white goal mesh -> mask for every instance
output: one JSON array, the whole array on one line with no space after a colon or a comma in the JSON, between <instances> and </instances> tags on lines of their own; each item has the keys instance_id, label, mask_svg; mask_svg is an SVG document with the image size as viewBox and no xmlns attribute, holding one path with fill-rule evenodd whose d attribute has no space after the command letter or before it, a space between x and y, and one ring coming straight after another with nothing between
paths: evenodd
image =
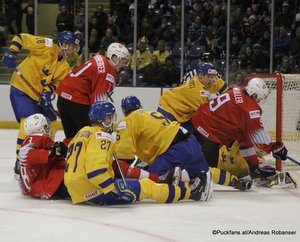
<instances>
[{"instance_id":1,"label":"white goal mesh","mask_svg":"<svg viewBox=\"0 0 300 242\"><path fill-rule=\"evenodd\" d=\"M288 149L288 155L296 160L300 161L300 75L292 74L280 75L282 74L263 74L259 75L251 75L252 79L254 76L263 78L269 88L270 93L267 99L264 103L259 103L263 111L262 118L262 122L271 135L273 140L282 140ZM281 163L283 171L300 170L300 166L288 160ZM267 160L274 165L276 161L269 155L266 160ZM277 169L280 165L277 164Z\"/></svg>"}]
</instances>

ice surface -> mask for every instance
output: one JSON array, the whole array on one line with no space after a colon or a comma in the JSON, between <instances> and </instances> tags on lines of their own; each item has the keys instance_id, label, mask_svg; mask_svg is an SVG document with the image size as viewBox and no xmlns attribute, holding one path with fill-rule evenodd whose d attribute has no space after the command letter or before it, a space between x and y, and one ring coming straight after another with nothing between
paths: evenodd
<instances>
[{"instance_id":1,"label":"ice surface","mask_svg":"<svg viewBox=\"0 0 300 242\"><path fill-rule=\"evenodd\" d=\"M217 187L212 202L204 203L190 201L185 201L175 204L166 204L160 205L150 201L145 201L130 206L102 207L96 207L88 205L72 205L70 201L44 201L32 199L22 195L13 176L15 145L17 130L0 130L0 241L26 241L30 242L37 241L86 241L128 241L132 242L139 241L260 241L300 241L300 194L299 189L268 188L255 188L248 192L243 192ZM225 232L230 230L242 232L245 230L273 232L270 230L296 231L296 235L213 235L212 230L219 230ZM62 137L60 133L58 140Z\"/></svg>"}]
</instances>

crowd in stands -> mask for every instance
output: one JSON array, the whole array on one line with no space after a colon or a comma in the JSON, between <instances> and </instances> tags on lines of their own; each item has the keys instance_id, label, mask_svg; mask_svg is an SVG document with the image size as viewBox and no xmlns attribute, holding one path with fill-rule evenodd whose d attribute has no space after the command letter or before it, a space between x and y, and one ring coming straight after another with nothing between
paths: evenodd
<instances>
[{"instance_id":1,"label":"crowd in stands","mask_svg":"<svg viewBox=\"0 0 300 242\"><path fill-rule=\"evenodd\" d=\"M138 24L137 63L138 83L149 86L172 86L177 84L180 77L179 67L183 65L186 71L195 68L200 60L212 62L221 74L224 74L226 56L227 0L185 0L184 35L185 40L184 55L184 63L180 62L181 47L180 43L181 31L181 0L138 0ZM231 0L230 29L230 81L234 80L237 73L255 73L269 72L270 62L270 50L271 18L272 0ZM99 52L103 53L109 44L116 41L124 43L132 53L133 51L134 7L133 0L110 0L110 12L105 12L103 4L99 3L95 12L89 20L89 39L87 47L84 46L85 12L83 0L82 7L78 8L76 14L69 10L73 1L60 1L60 12L57 16L56 21L57 31L70 30L75 31L82 40L81 52L85 47L91 53ZM300 2L296 0L275 0L274 45L273 71L278 71L284 73L300 73ZM32 1L28 1L28 6L23 9L18 7L20 1L5 1L10 18L0 13L0 41L2 40L1 27L6 21L7 31L12 34L21 32L18 17L22 11L26 15L26 23L30 34L33 30L33 8ZM120 83L131 86L132 72L130 68L120 73ZM10 26L12 19L17 22L17 31L13 30ZM16 4L13 9L9 4Z\"/></svg>"}]
</instances>

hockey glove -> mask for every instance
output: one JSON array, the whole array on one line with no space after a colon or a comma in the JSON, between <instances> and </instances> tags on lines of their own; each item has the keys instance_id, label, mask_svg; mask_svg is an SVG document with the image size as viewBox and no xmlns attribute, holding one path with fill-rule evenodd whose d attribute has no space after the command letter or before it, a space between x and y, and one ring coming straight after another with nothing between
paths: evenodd
<instances>
[{"instance_id":1,"label":"hockey glove","mask_svg":"<svg viewBox=\"0 0 300 242\"><path fill-rule=\"evenodd\" d=\"M3 65L8 68L11 69L15 69L16 67L16 62L17 52L8 48L6 50L5 48L4 55L2 61Z\"/></svg>"},{"instance_id":2,"label":"hockey glove","mask_svg":"<svg viewBox=\"0 0 300 242\"><path fill-rule=\"evenodd\" d=\"M252 183L252 179L248 176L249 177L244 177L239 179L237 178L233 178L233 180L231 182L232 187L236 189L242 190L243 191L251 189Z\"/></svg>"},{"instance_id":3,"label":"hockey glove","mask_svg":"<svg viewBox=\"0 0 300 242\"><path fill-rule=\"evenodd\" d=\"M271 149L272 153L274 158L282 160L286 160L287 158L287 150L285 146L282 142L276 141L278 142L275 142Z\"/></svg>"},{"instance_id":4,"label":"hockey glove","mask_svg":"<svg viewBox=\"0 0 300 242\"><path fill-rule=\"evenodd\" d=\"M50 157L63 158L65 158L68 150L68 147L62 142L55 142L53 146L50 147Z\"/></svg>"},{"instance_id":5,"label":"hockey glove","mask_svg":"<svg viewBox=\"0 0 300 242\"><path fill-rule=\"evenodd\" d=\"M133 192L134 190L135 189L131 186L127 184L126 186L123 181L119 179L117 180L115 180L115 185L119 198L123 200L128 201L128 205L130 203L134 203L137 199L137 197L135 193Z\"/></svg>"},{"instance_id":6,"label":"hockey glove","mask_svg":"<svg viewBox=\"0 0 300 242\"><path fill-rule=\"evenodd\" d=\"M52 93L47 91L43 91L45 92L42 92L39 100L39 106L45 109L50 109L50 108L54 109L53 108L51 100L51 95Z\"/></svg>"}]
</instances>

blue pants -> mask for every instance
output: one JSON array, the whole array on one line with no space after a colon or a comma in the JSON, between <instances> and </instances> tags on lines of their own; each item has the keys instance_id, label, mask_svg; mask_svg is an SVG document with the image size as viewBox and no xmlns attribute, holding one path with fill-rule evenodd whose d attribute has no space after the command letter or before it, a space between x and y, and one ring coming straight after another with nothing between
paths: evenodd
<instances>
[{"instance_id":1,"label":"blue pants","mask_svg":"<svg viewBox=\"0 0 300 242\"><path fill-rule=\"evenodd\" d=\"M173 167L179 167L187 171L191 179L195 178L199 176L201 172L207 172L209 168L208 167L207 162L203 154L201 146L194 135L190 134L186 139L175 144L170 146L167 151L156 158L147 171L160 175L164 174Z\"/></svg>"},{"instance_id":2,"label":"blue pants","mask_svg":"<svg viewBox=\"0 0 300 242\"><path fill-rule=\"evenodd\" d=\"M56 115L50 110L46 108L43 108L38 105L38 102L32 99L23 92L16 88L12 86L11 85L10 94L10 98L12 107L17 121L20 122L21 118L25 118L36 113L40 113L47 117L50 121L52 121L56 120Z\"/></svg>"},{"instance_id":3,"label":"blue pants","mask_svg":"<svg viewBox=\"0 0 300 242\"><path fill-rule=\"evenodd\" d=\"M168 112L164 110L159 107L157 109L158 113L159 112L166 118L172 121L176 121L178 122L174 116ZM193 134L194 132L194 128L191 122L191 120L190 120L186 122L181 124L181 126L188 130L188 131L190 131L188 132Z\"/></svg>"},{"instance_id":4,"label":"blue pants","mask_svg":"<svg viewBox=\"0 0 300 242\"><path fill-rule=\"evenodd\" d=\"M115 193L111 192L110 192L106 194L102 194L97 197L86 202L89 203L97 205L117 205L132 204L129 201L121 198ZM136 197L138 198L141 192L141 189L139 181L136 179L126 179L126 183L133 189L130 189L131 191L135 193ZM118 180L115 181L118 182Z\"/></svg>"}]
</instances>

